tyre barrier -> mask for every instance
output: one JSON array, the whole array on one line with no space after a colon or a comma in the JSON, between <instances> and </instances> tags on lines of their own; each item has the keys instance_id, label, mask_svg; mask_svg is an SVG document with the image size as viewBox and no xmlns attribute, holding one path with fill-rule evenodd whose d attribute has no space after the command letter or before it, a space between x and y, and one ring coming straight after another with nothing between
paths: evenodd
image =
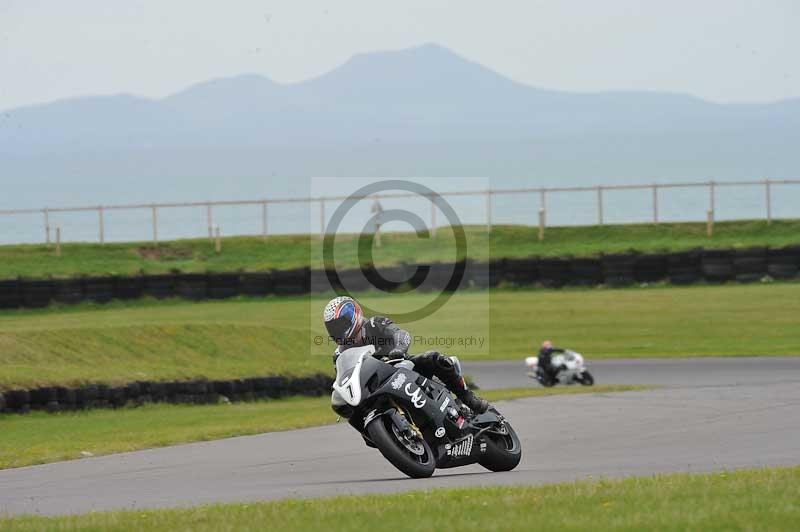
<instances>
[{"instance_id":1,"label":"tyre barrier","mask_svg":"<svg viewBox=\"0 0 800 532\"><path fill-rule=\"evenodd\" d=\"M279 295L300 295L309 293L311 286L311 273L310 268L300 268L298 269L278 271L271 272L272 282L272 293Z\"/></svg>"},{"instance_id":2,"label":"tyre barrier","mask_svg":"<svg viewBox=\"0 0 800 532\"><path fill-rule=\"evenodd\" d=\"M52 295L54 301L64 304L77 304L85 299L84 284L82 280L78 279L68 279L55 284L54 291Z\"/></svg>"},{"instance_id":3,"label":"tyre barrier","mask_svg":"<svg viewBox=\"0 0 800 532\"><path fill-rule=\"evenodd\" d=\"M701 263L702 273L705 280L716 283L725 282L731 280L734 276L733 258L734 254L733 250L719 249L717 250L703 250L701 254Z\"/></svg>"},{"instance_id":4,"label":"tyre barrier","mask_svg":"<svg viewBox=\"0 0 800 532\"><path fill-rule=\"evenodd\" d=\"M544 286L550 288L559 288L570 282L570 261L567 259L559 259L546 258L538 260L539 278L539 282Z\"/></svg>"},{"instance_id":5,"label":"tyre barrier","mask_svg":"<svg viewBox=\"0 0 800 532\"><path fill-rule=\"evenodd\" d=\"M603 284L605 278L603 264L600 259L585 259L578 258L570 260L570 275L569 284L583 286L590 286Z\"/></svg>"},{"instance_id":6,"label":"tyre barrier","mask_svg":"<svg viewBox=\"0 0 800 532\"><path fill-rule=\"evenodd\" d=\"M208 276L201 274L184 274L178 276L175 281L175 292L177 296L191 300L202 300L208 298Z\"/></svg>"},{"instance_id":7,"label":"tyre barrier","mask_svg":"<svg viewBox=\"0 0 800 532\"><path fill-rule=\"evenodd\" d=\"M88 278L84 280L84 299L98 303L106 303L111 301L114 297L114 279L109 277Z\"/></svg>"},{"instance_id":8,"label":"tyre barrier","mask_svg":"<svg viewBox=\"0 0 800 532\"><path fill-rule=\"evenodd\" d=\"M28 390L18 389L0 392L0 413L26 413L32 410L54 412L103 408L118 408L128 405L141 405L147 403L163 403L210 404L222 401L239 402L270 398L280 398L292 396L308 396L317 397L330 394L333 378L327 375L320 373L302 377L271 376L239 379L209 381L204 379L166 382L137 381L118 386L110 386L103 384L89 384L74 388L59 386L46 386Z\"/></svg>"},{"instance_id":9,"label":"tyre barrier","mask_svg":"<svg viewBox=\"0 0 800 532\"><path fill-rule=\"evenodd\" d=\"M540 278L540 271L539 260L530 258L525 258L521 259L504 259L494 264L498 270L495 276L498 283L504 281L512 286L521 286L530 285L538 282Z\"/></svg>"},{"instance_id":10,"label":"tyre barrier","mask_svg":"<svg viewBox=\"0 0 800 532\"><path fill-rule=\"evenodd\" d=\"M668 278L668 254L646 254L644 255L639 255L636 260L634 270L634 276L637 283L649 283L658 282Z\"/></svg>"},{"instance_id":11,"label":"tyre barrier","mask_svg":"<svg viewBox=\"0 0 800 532\"><path fill-rule=\"evenodd\" d=\"M485 262L467 261L464 281L464 285L473 288L488 288L497 285L498 281L496 269L501 266L499 265L500 261Z\"/></svg>"},{"instance_id":12,"label":"tyre barrier","mask_svg":"<svg viewBox=\"0 0 800 532\"><path fill-rule=\"evenodd\" d=\"M22 299L25 307L32 308L39 308L48 306L52 297L54 285L54 281L30 281L21 285Z\"/></svg>"},{"instance_id":13,"label":"tyre barrier","mask_svg":"<svg viewBox=\"0 0 800 532\"><path fill-rule=\"evenodd\" d=\"M229 273L227 274L214 274L208 276L208 297L211 299L224 299L237 296L241 294L240 279L240 274Z\"/></svg>"},{"instance_id":14,"label":"tyre barrier","mask_svg":"<svg viewBox=\"0 0 800 532\"><path fill-rule=\"evenodd\" d=\"M769 276L778 279L791 279L798 276L798 269L800 269L800 246L792 246L778 249L769 249L767 255L767 272Z\"/></svg>"},{"instance_id":15,"label":"tyre barrier","mask_svg":"<svg viewBox=\"0 0 800 532\"><path fill-rule=\"evenodd\" d=\"M143 288L142 295L149 296L158 299L167 299L175 296L175 287L176 275L154 275L143 277Z\"/></svg>"},{"instance_id":16,"label":"tyre barrier","mask_svg":"<svg viewBox=\"0 0 800 532\"><path fill-rule=\"evenodd\" d=\"M604 255L599 258L525 258L503 259L488 262L468 261L452 264L433 263L425 265L407 264L377 269L371 266L337 272L344 291L355 292L378 288L388 292L413 290L428 291L449 291L472 287L484 288L501 285L518 286L538 285L554 288L570 285L592 286L602 284L616 286L667 281L679 286L704 281L717 283L733 281L753 282L768 278L787 280L800 277L800 245L781 248L697 249L683 252L646 254L630 253ZM0 309L45 307L51 303L74 304L84 301L105 303L114 299L129 300L147 296L159 299L179 297L191 300L222 299L240 296L300 295L330 291L329 277L324 270L299 269L252 273L168 274L128 277L89 277L78 279L57 279L37 280L17 279L0 281ZM457 269L463 270L463 279L456 285L451 274Z\"/></svg>"},{"instance_id":17,"label":"tyre barrier","mask_svg":"<svg viewBox=\"0 0 800 532\"><path fill-rule=\"evenodd\" d=\"M240 284L241 294L250 297L261 297L273 293L274 290L273 279L271 275L267 273L264 274L258 273L252 274L243 274L241 277Z\"/></svg>"},{"instance_id":18,"label":"tyre barrier","mask_svg":"<svg viewBox=\"0 0 800 532\"><path fill-rule=\"evenodd\" d=\"M701 250L691 250L693 251L674 253L669 255L667 269L668 279L672 284L681 285L693 284L702 279L702 273L700 267L700 257Z\"/></svg>"},{"instance_id":19,"label":"tyre barrier","mask_svg":"<svg viewBox=\"0 0 800 532\"><path fill-rule=\"evenodd\" d=\"M144 277L117 277L115 281L115 289L114 293L115 299L126 300L138 299L144 296Z\"/></svg>"},{"instance_id":20,"label":"tyre barrier","mask_svg":"<svg viewBox=\"0 0 800 532\"><path fill-rule=\"evenodd\" d=\"M616 254L602 255L602 259L603 276L607 285L612 286L627 286L636 283L635 268L637 260L637 254L629 254Z\"/></svg>"},{"instance_id":21,"label":"tyre barrier","mask_svg":"<svg viewBox=\"0 0 800 532\"><path fill-rule=\"evenodd\" d=\"M22 303L21 293L20 289L21 281L17 280L9 280L5 281L0 281L0 309L7 309L20 307Z\"/></svg>"},{"instance_id":22,"label":"tyre barrier","mask_svg":"<svg viewBox=\"0 0 800 532\"><path fill-rule=\"evenodd\" d=\"M737 282L744 283L755 282L761 280L768 274L767 269L767 248L762 247L758 248L751 248L735 253L732 260L734 277Z\"/></svg>"}]
</instances>

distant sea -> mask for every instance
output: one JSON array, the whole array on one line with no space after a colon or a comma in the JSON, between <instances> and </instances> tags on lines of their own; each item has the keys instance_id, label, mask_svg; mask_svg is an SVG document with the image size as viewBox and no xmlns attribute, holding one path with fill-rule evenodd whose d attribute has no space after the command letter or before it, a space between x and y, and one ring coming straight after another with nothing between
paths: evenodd
<instances>
[{"instance_id":1,"label":"distant sea","mask_svg":"<svg viewBox=\"0 0 800 532\"><path fill-rule=\"evenodd\" d=\"M5 194L0 197L0 210L16 208L73 207L138 203L301 198L348 195L359 187L382 178L310 178L251 177L226 179L118 180L111 186L78 179L55 181L29 179L4 183ZM414 179L438 192L499 190L524 187L545 187L594 186L601 184L644 184L683 181L687 179L627 180L496 178L478 178L426 178ZM546 217L549 226L590 225L598 222L597 191L582 192L555 192L547 194ZM766 195L764 186L716 187L714 217L718 220L766 218ZM660 189L658 193L658 217L663 222L705 220L710 205L709 188ZM652 189L633 191L603 191L603 222L610 224L649 222L653 220ZM321 221L319 202L269 205L267 230L269 234L319 233ZM158 213L158 239L163 240L203 237L209 233L205 207L160 209ZM150 209L133 211L106 211L104 216L106 242L145 241L152 239L152 217ZM537 225L541 206L539 193L492 196L491 215L493 224ZM262 234L262 210L260 206L227 206L213 208L213 227L219 226L222 236ZM51 239L60 226L63 241L97 242L100 235L97 211L74 213L50 213ZM44 242L45 236L43 213L0 216L0 244ZM485 224L487 220L486 195L474 196L444 196L463 224ZM774 218L800 218L800 185L772 185L772 214ZM424 198L379 200L383 210L404 209L416 214L430 226L431 222L431 204ZM373 213L374 199L353 204L339 230L349 232L359 232ZM327 223L341 201L326 201L324 216ZM393 222L386 230L409 230L403 223ZM437 210L436 224L446 224L444 213Z\"/></svg>"}]
</instances>

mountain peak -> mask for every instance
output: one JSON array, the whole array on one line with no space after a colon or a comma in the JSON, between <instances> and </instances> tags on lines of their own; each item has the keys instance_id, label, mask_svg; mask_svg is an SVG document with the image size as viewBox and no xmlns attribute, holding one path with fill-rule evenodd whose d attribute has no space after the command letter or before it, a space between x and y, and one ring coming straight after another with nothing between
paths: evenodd
<instances>
[{"instance_id":1,"label":"mountain peak","mask_svg":"<svg viewBox=\"0 0 800 532\"><path fill-rule=\"evenodd\" d=\"M190 96L197 96L208 97L218 94L223 96L228 95L232 96L236 93L240 93L244 91L251 94L260 91L269 91L275 89L279 85L267 77L260 74L252 73L245 73L230 77L216 78L194 84L179 92L168 97L167 100L175 99Z\"/></svg>"}]
</instances>

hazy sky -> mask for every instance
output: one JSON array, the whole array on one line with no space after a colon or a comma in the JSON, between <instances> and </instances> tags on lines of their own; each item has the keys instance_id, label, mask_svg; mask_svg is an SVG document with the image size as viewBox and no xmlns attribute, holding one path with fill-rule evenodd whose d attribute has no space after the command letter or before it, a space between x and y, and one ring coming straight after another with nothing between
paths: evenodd
<instances>
[{"instance_id":1,"label":"hazy sky","mask_svg":"<svg viewBox=\"0 0 800 532\"><path fill-rule=\"evenodd\" d=\"M162 97L197 81L249 72L261 73L282 83L306 79L334 68L356 53L408 47L428 42L438 43L521 82L541 87L579 91L642 89L686 92L715 101L766 101L800 96L800 73L797 68L800 43L800 2L795 0L589 1L564 0L511 2L406 0L390 2L338 0L334 2L245 0L225 2L202 2L183 0L75 0L68 1L0 0L0 109L78 95L127 92L152 97Z\"/></svg>"}]
</instances>

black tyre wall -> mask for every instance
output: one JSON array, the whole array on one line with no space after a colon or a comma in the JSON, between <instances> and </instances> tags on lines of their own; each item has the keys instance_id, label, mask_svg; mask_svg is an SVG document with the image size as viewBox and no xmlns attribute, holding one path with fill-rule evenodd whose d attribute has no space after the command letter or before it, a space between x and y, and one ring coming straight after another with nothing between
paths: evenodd
<instances>
[{"instance_id":1,"label":"black tyre wall","mask_svg":"<svg viewBox=\"0 0 800 532\"><path fill-rule=\"evenodd\" d=\"M177 276L175 284L175 292L177 296L191 300L202 300L208 297L208 276L203 274L184 274Z\"/></svg>"},{"instance_id":2,"label":"black tyre wall","mask_svg":"<svg viewBox=\"0 0 800 532\"><path fill-rule=\"evenodd\" d=\"M157 275L153 276L147 276L143 278L143 294L158 299L167 299L175 296L175 280L174 276L168 275Z\"/></svg>"},{"instance_id":3,"label":"black tyre wall","mask_svg":"<svg viewBox=\"0 0 800 532\"><path fill-rule=\"evenodd\" d=\"M536 259L505 259L494 264L498 271L497 275L504 281L514 286L521 286L532 285L541 280L540 269L540 262Z\"/></svg>"},{"instance_id":4,"label":"black tyre wall","mask_svg":"<svg viewBox=\"0 0 800 532\"><path fill-rule=\"evenodd\" d=\"M767 271L770 276L777 279L792 279L798 276L798 271L800 267L800 247L794 246L768 250L768 258Z\"/></svg>"},{"instance_id":5,"label":"black tyre wall","mask_svg":"<svg viewBox=\"0 0 800 532\"><path fill-rule=\"evenodd\" d=\"M54 282L49 281L27 281L22 285L23 289L22 295L25 306L29 308L37 308L46 307L51 301L53 294Z\"/></svg>"},{"instance_id":6,"label":"black tyre wall","mask_svg":"<svg viewBox=\"0 0 800 532\"><path fill-rule=\"evenodd\" d=\"M752 282L757 281L767 275L767 249L763 247L751 248L735 251L733 258L733 268L736 281L741 282Z\"/></svg>"},{"instance_id":7,"label":"black tyre wall","mask_svg":"<svg viewBox=\"0 0 800 532\"><path fill-rule=\"evenodd\" d=\"M610 286L626 286L636 283L635 272L635 268L637 257L635 254L611 254L602 256L603 273L606 284Z\"/></svg>"},{"instance_id":8,"label":"black tyre wall","mask_svg":"<svg viewBox=\"0 0 800 532\"><path fill-rule=\"evenodd\" d=\"M208 275L208 297L212 299L224 299L238 296L240 292L240 280L239 274L214 274Z\"/></svg>"},{"instance_id":9,"label":"black tyre wall","mask_svg":"<svg viewBox=\"0 0 800 532\"><path fill-rule=\"evenodd\" d=\"M17 280L10 280L6 281L0 281L0 309L4 309L17 308L23 304L23 298L21 297L20 282Z\"/></svg>"},{"instance_id":10,"label":"black tyre wall","mask_svg":"<svg viewBox=\"0 0 800 532\"><path fill-rule=\"evenodd\" d=\"M240 286L242 295L253 297L265 296L273 292L273 283L271 275L267 273L246 273L241 275L240 282Z\"/></svg>"},{"instance_id":11,"label":"black tyre wall","mask_svg":"<svg viewBox=\"0 0 800 532\"><path fill-rule=\"evenodd\" d=\"M634 276L636 281L642 283L649 283L661 281L668 278L668 255L664 254L648 254L637 256L634 269Z\"/></svg>"},{"instance_id":12,"label":"black tyre wall","mask_svg":"<svg viewBox=\"0 0 800 532\"><path fill-rule=\"evenodd\" d=\"M669 255L668 266L668 273L670 282L678 285L691 284L699 281L702 277L700 262L701 255L699 250L677 253Z\"/></svg>"},{"instance_id":13,"label":"black tyre wall","mask_svg":"<svg viewBox=\"0 0 800 532\"><path fill-rule=\"evenodd\" d=\"M111 301L114 297L114 278L109 277L87 278L84 283L84 299L98 303L106 303Z\"/></svg>"},{"instance_id":14,"label":"black tyre wall","mask_svg":"<svg viewBox=\"0 0 800 532\"><path fill-rule=\"evenodd\" d=\"M710 282L724 282L732 279L734 275L733 264L733 250L718 249L720 250L703 250L701 258L701 267L704 279Z\"/></svg>"},{"instance_id":15,"label":"black tyre wall","mask_svg":"<svg viewBox=\"0 0 800 532\"><path fill-rule=\"evenodd\" d=\"M570 284L576 285L591 286L601 284L604 280L604 275L603 266L600 260L591 258L585 259L580 258L570 259Z\"/></svg>"},{"instance_id":16,"label":"black tyre wall","mask_svg":"<svg viewBox=\"0 0 800 532\"><path fill-rule=\"evenodd\" d=\"M559 288L571 282L571 274L570 261L563 259L552 259L548 258L538 260L539 276L539 281L544 287Z\"/></svg>"}]
</instances>

